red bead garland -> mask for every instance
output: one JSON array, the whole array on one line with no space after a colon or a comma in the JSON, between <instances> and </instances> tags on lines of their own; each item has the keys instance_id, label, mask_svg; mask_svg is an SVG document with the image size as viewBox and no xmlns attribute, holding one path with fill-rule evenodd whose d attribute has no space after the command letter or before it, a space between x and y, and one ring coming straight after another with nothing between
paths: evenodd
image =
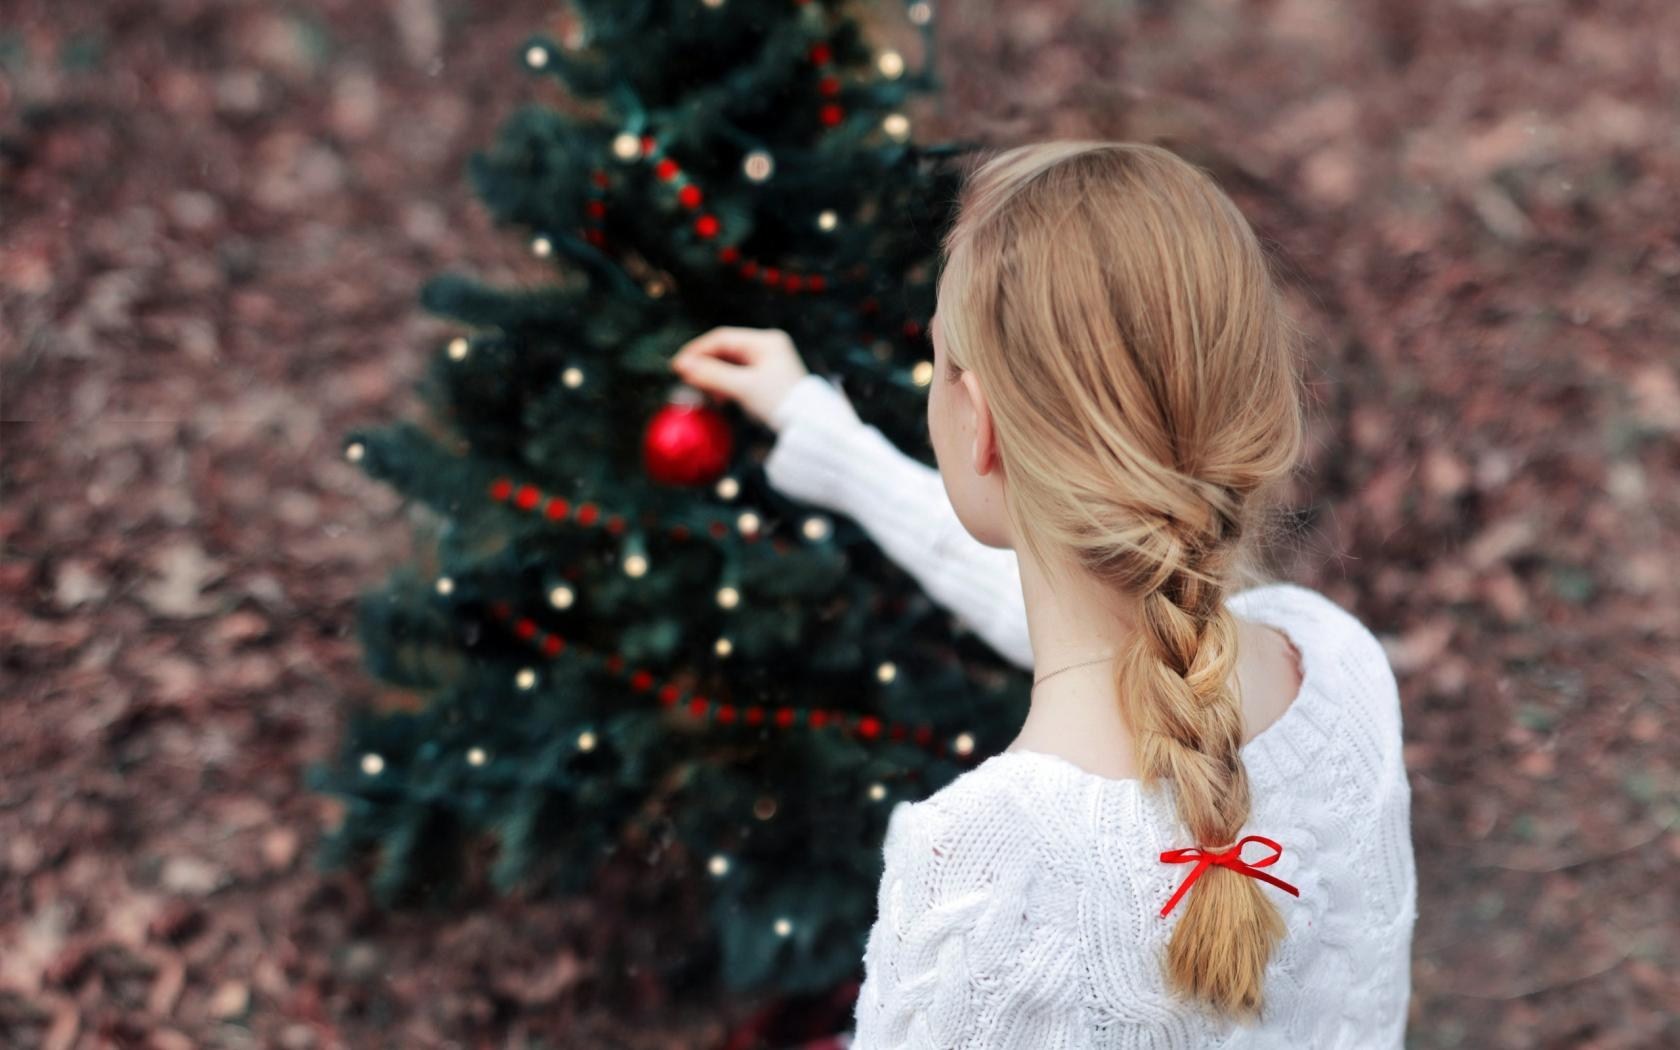
<instances>
[{"instance_id":1,"label":"red bead garland","mask_svg":"<svg viewBox=\"0 0 1680 1050\"><path fill-rule=\"evenodd\" d=\"M529 511L540 505L546 520L560 523L570 518L577 524L589 527L602 518L602 509L594 503L580 503L575 506L565 498L556 496L544 497L535 486L527 484L516 487L509 478L497 478L488 488L489 496L497 502L511 503L516 509ZM628 521L622 514L614 513L606 516L605 530L616 537L628 531ZM730 535L732 528L724 519L714 519L705 526L709 536L721 540ZM693 528L678 522L667 527L665 531L670 538L677 541L686 541L693 536ZM795 547L783 537L771 537L771 548L779 555L788 555ZM768 535L759 531L748 531L741 534L743 543L757 543ZM643 526L655 527L658 520L649 512L641 516Z\"/></svg>"},{"instance_id":2,"label":"red bead garland","mask_svg":"<svg viewBox=\"0 0 1680 1050\"><path fill-rule=\"evenodd\" d=\"M937 756L944 758L948 750L943 740L935 741L933 728L925 724L911 727L903 723L886 723L875 715L850 716L843 712L813 708L804 710L806 725L813 730L831 726L843 732L853 733L866 740L879 740L885 730L890 740L901 741L907 737ZM695 693L688 698L687 709L696 720L711 717L720 725L742 724L753 726L764 724L768 713L761 704L740 708L733 704L712 701ZM489 604L490 611L498 620L514 620L514 633L523 641L537 640L537 647L547 656L556 657L569 647L559 634L543 631L531 618L515 617L506 601L494 601ZM637 668L629 676L629 686L636 693L654 691L661 707L672 708L682 703L684 689L674 682L658 683L653 672L645 668ZM775 710L773 721L777 728L790 729L798 725L800 709L782 705ZM602 661L605 668L616 675L623 672L626 664L622 655L614 653ZM976 752L961 755L952 750L951 755L957 760L969 765L975 760Z\"/></svg>"},{"instance_id":3,"label":"red bead garland","mask_svg":"<svg viewBox=\"0 0 1680 1050\"><path fill-rule=\"evenodd\" d=\"M838 98L844 87L842 80L832 72L833 54L830 44L825 41L816 41L809 47L808 58L820 74L817 84L818 93L828 99ZM701 205L704 195L699 187L687 181L678 162L667 156L656 158L654 172L661 182L682 182L677 195L678 203L692 211ZM766 269L764 283L772 287L781 287L790 294L825 291L828 283L822 275L787 275L784 280L778 270ZM605 202L592 199L586 206L586 215L591 222L581 233L588 244L599 248L606 246L603 226ZM704 215L694 223L693 232L700 240L711 240L721 233L721 224L714 215ZM834 127L844 120L845 108L832 101L821 105L817 117L825 127ZM657 136L645 132L639 138L639 151L642 158L654 158L661 152ZM604 170L596 169L591 176L594 187L603 191L610 186L610 178ZM719 262L732 266L739 258L739 251L732 246L720 250ZM748 264L737 271L744 279L752 280L758 273L758 266Z\"/></svg>"},{"instance_id":4,"label":"red bead garland","mask_svg":"<svg viewBox=\"0 0 1680 1050\"><path fill-rule=\"evenodd\" d=\"M610 187L610 178L604 169L596 169L591 172L591 199L585 204L585 212L590 222L583 231L585 241L595 247L603 247L605 243L605 233L603 227L606 211L605 191Z\"/></svg>"}]
</instances>

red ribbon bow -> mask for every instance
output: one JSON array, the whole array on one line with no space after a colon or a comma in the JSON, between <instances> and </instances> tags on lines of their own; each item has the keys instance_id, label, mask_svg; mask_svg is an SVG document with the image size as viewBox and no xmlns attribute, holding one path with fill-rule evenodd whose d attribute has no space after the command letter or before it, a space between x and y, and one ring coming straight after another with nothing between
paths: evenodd
<instances>
[{"instance_id":1,"label":"red ribbon bow","mask_svg":"<svg viewBox=\"0 0 1680 1050\"><path fill-rule=\"evenodd\" d=\"M1237 843L1222 851L1212 852L1197 846L1165 851L1160 854L1160 861L1174 864L1195 861L1197 865L1159 912L1164 917L1202 874L1212 865L1219 865L1271 883L1298 897L1300 893L1295 887L1272 875L1256 869L1273 864L1281 855L1283 847L1275 841L1259 835L1251 835L1240 839ZM1270 847L1275 852L1251 865L1241 860L1240 856L1243 846L1251 841L1258 842Z\"/></svg>"}]
</instances>

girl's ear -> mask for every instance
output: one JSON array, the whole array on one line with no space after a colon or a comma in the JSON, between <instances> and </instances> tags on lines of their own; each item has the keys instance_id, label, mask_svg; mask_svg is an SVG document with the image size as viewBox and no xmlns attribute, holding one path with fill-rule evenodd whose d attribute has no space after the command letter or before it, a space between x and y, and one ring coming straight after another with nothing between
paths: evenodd
<instances>
[{"instance_id":1,"label":"girl's ear","mask_svg":"<svg viewBox=\"0 0 1680 1050\"><path fill-rule=\"evenodd\" d=\"M971 463L977 475L985 476L999 465L992 416L987 398L973 370L969 369L962 372L959 381L968 400L974 424Z\"/></svg>"}]
</instances>

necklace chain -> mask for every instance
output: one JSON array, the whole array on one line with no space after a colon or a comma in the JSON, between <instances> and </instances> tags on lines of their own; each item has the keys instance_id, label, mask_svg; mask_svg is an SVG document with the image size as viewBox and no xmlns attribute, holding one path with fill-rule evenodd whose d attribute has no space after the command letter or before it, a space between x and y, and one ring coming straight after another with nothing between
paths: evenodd
<instances>
[{"instance_id":1,"label":"necklace chain","mask_svg":"<svg viewBox=\"0 0 1680 1050\"><path fill-rule=\"evenodd\" d=\"M1034 680L1033 685L1036 686L1051 677L1064 671L1111 659L1115 654L1109 653L1102 656L1089 660L1071 664L1050 672Z\"/></svg>"}]
</instances>

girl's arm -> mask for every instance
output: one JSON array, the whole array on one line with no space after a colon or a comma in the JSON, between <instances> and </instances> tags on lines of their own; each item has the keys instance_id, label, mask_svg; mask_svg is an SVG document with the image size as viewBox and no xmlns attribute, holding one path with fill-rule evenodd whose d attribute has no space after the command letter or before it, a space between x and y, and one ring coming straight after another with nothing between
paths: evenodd
<instances>
[{"instance_id":1,"label":"girl's arm","mask_svg":"<svg viewBox=\"0 0 1680 1050\"><path fill-rule=\"evenodd\" d=\"M1031 669L1033 661L1015 552L983 545L968 534L951 506L938 471L901 452L876 428L862 422L843 393L824 378L810 373L799 380L773 409L770 422L778 437L764 465L769 482L784 495L844 514L856 521L893 561L904 568L934 600L949 609L1003 657L1019 667Z\"/></svg>"}]
</instances>

